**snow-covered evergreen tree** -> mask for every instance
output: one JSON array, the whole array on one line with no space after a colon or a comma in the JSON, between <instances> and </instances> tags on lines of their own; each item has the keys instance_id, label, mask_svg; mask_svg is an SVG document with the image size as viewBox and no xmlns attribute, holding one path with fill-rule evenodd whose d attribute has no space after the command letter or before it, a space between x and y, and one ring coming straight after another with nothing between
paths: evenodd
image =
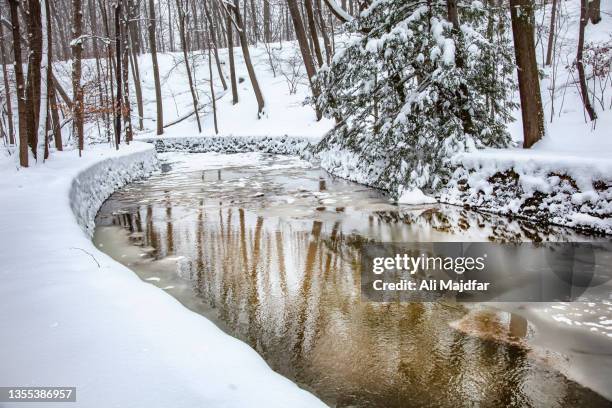
<instances>
[{"instance_id":1,"label":"snow-covered evergreen tree","mask_svg":"<svg viewBox=\"0 0 612 408\"><path fill-rule=\"evenodd\" d=\"M431 193L441 187L452 173L451 157L459 152L482 147L504 147L511 141L505 125L511 120L510 112L514 105L511 98L515 85L511 75L514 67L511 44L507 35L500 31L502 14L486 7L479 1L459 2L460 28L455 27L447 20L446 1L377 0L347 27L356 33L345 49L336 54L331 64L322 68L316 79L322 92L318 102L325 115L336 119L337 125L316 148L324 168L339 175L400 194L402 190L418 188Z\"/></svg>"}]
</instances>

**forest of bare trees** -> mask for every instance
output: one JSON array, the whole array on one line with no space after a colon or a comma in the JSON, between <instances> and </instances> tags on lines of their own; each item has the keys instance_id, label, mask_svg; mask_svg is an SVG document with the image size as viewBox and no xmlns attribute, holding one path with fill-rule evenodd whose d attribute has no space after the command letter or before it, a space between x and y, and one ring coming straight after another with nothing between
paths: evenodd
<instances>
[{"instance_id":1,"label":"forest of bare trees","mask_svg":"<svg viewBox=\"0 0 612 408\"><path fill-rule=\"evenodd\" d=\"M336 50L338 36L351 35L351 22L370 4L368 0L9 0L1 0L3 4L0 28L3 86L1 131L6 146L18 146L20 165L27 166L31 160L48 159L50 147L61 151L65 142L84 150L88 123L95 123L98 134L117 147L132 140L135 132L143 131L143 95L139 57L149 53L155 87L155 134L160 135L177 121L166 123L163 116L162 83L158 60L159 53L180 53L191 91L192 109L184 115L194 117L201 133L201 112L206 104L196 90L194 84L195 52L207 55L210 80L210 93L214 95L213 72L217 72L219 89L231 91L233 103L240 103L240 94L235 69L234 50L241 49L260 116L266 112L265 93L250 55L250 46L296 41L311 90L318 120L323 115L316 101L321 91L313 80L320 68L330 63ZM487 0L485 5L511 20L517 67L525 146L530 147L544 135L545 118L539 87L539 65L554 65L557 20L562 13L560 5L565 0ZM597 24L601 19L599 0L583 0L575 63L581 95L589 120L594 121L597 115L588 86L583 60L585 43L584 32L588 24ZM447 0L448 20L458 26L457 8L468 7L463 1ZM546 22L535 21L535 9L552 4L552 13ZM545 44L545 60L537 61L536 48L539 43ZM70 90L57 78L70 70ZM92 61L93 70L84 71L84 60ZM227 58L222 58L219 51L227 48Z\"/></svg>"}]
</instances>

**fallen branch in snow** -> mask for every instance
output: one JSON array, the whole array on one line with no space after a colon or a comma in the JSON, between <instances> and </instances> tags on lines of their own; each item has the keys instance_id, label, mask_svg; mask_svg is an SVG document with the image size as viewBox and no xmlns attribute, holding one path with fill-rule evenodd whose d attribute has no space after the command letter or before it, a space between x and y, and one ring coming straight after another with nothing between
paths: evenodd
<instances>
[{"instance_id":1,"label":"fallen branch in snow","mask_svg":"<svg viewBox=\"0 0 612 408\"><path fill-rule=\"evenodd\" d=\"M51 72L53 83L60 96L68 106L72 111L72 105L73 105L72 101L63 88L52 70Z\"/></svg>"},{"instance_id":2,"label":"fallen branch in snow","mask_svg":"<svg viewBox=\"0 0 612 408\"><path fill-rule=\"evenodd\" d=\"M180 117L173 121L168 123L162 127L167 128L174 125L179 123L187 119L195 114L195 110L187 114ZM198 106L198 112L202 111L202 110L207 107L211 105L210 104L206 104ZM215 97L215 101L220 99L228 92L222 92L221 94Z\"/></svg>"},{"instance_id":3,"label":"fallen branch in snow","mask_svg":"<svg viewBox=\"0 0 612 408\"><path fill-rule=\"evenodd\" d=\"M97 260L92 254L84 249L76 247L72 247L69 249L73 249L82 251L90 256L96 263L99 269L101 267L100 263Z\"/></svg>"}]
</instances>

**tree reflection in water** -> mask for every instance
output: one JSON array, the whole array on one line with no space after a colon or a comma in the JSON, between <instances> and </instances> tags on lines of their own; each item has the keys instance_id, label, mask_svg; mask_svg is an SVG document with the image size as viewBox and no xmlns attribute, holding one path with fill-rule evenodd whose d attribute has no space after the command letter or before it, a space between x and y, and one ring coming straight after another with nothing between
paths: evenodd
<instances>
[{"instance_id":1,"label":"tree reflection in water","mask_svg":"<svg viewBox=\"0 0 612 408\"><path fill-rule=\"evenodd\" d=\"M183 174L165 174L131 186L115 194L103 207L97 221L99 226L117 225L130 233L131 243L143 249L142 270L176 255L177 269L157 268L155 274L167 280L180 278L191 291L169 292L195 311L205 314L230 334L247 342L263 356L273 369L299 383L332 405L379 407L433 406L610 406L608 402L589 390L574 383L530 355L529 348L519 339L529 334L526 320L491 310L469 315L468 330L459 330L456 323L467 316L463 306L440 303L371 303L360 300L360 249L366 242L463 240L520 241L574 240L580 237L572 231L549 227L542 227L454 207L438 206L411 210L394 207L378 192L328 177L317 170L292 169L280 171L244 168Z\"/></svg>"}]
</instances>

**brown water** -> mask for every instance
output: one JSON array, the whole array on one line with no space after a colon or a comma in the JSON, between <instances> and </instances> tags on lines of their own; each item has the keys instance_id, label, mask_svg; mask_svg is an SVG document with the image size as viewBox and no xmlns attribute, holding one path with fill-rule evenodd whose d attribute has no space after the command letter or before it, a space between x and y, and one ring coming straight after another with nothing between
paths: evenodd
<instances>
[{"instance_id":1,"label":"brown water","mask_svg":"<svg viewBox=\"0 0 612 408\"><path fill-rule=\"evenodd\" d=\"M359 271L360 247L367 241L470 241L579 240L592 239L567 229L537 227L528 223L445 206L401 208L391 204L380 192L332 177L294 158L254 155L233 156L227 166L222 155L168 155L164 173L130 185L114 194L100 210L94 242L104 251L130 267L145 280L167 291L189 308L209 318L228 333L248 343L275 369L333 406L350 407L508 406L587 407L612 406L608 400L567 377L580 378L585 385L592 376L598 379L588 386L598 389L612 388L612 326L575 334L587 355L566 355L562 340L543 347L537 341L541 334L563 335L564 326L543 318L541 328L516 315L483 305L468 307L441 303L369 303L361 300ZM588 321L606 322L612 312L612 304L595 305ZM581 372L571 372L572 358Z\"/></svg>"}]
</instances>

